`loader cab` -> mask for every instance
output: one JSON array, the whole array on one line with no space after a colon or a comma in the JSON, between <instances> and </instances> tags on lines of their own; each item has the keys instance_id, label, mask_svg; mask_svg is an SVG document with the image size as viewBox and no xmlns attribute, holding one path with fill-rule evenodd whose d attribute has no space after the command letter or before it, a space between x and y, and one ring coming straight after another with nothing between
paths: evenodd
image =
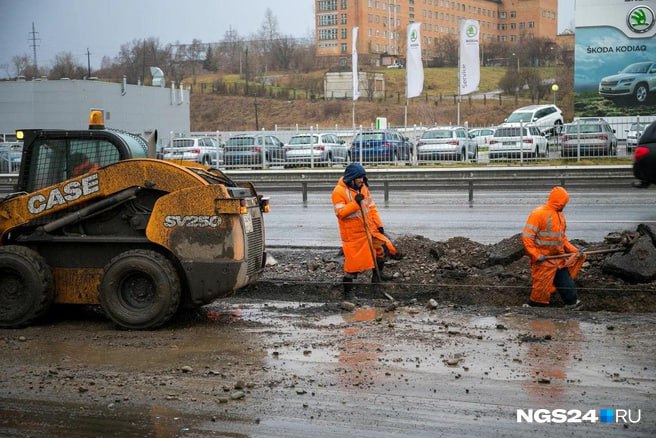
<instances>
[{"instance_id":1,"label":"loader cab","mask_svg":"<svg viewBox=\"0 0 656 438\"><path fill-rule=\"evenodd\" d=\"M75 131L30 129L17 131L17 136L24 141L23 153L16 191L31 192L50 186L122 160L133 158L145 158L147 154L147 143L143 138L126 132L105 129L103 124L90 124L90 130ZM88 162L88 166L84 164L84 160Z\"/></svg>"}]
</instances>

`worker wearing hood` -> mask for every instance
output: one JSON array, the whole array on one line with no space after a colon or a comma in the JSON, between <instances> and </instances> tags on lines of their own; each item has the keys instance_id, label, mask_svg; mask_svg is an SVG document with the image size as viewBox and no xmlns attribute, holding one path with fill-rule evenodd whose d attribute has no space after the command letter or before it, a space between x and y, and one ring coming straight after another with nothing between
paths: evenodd
<instances>
[{"instance_id":1,"label":"worker wearing hood","mask_svg":"<svg viewBox=\"0 0 656 438\"><path fill-rule=\"evenodd\" d=\"M339 180L332 193L332 201L335 213L337 217L344 256L344 299L353 299L353 280L359 272L374 269L376 263L381 278L376 278L375 270L372 276L372 281L388 281L392 277L383 273L385 248L393 255L397 254L396 248L384 233L383 223L378 212L375 202L368 188L368 181L364 167L358 163L351 163L346 168L344 174ZM371 236L375 254L375 261L372 256L363 220L363 212Z\"/></svg>"},{"instance_id":2,"label":"worker wearing hood","mask_svg":"<svg viewBox=\"0 0 656 438\"><path fill-rule=\"evenodd\" d=\"M566 221L562 211L569 201L569 195L563 187L557 186L551 190L546 203L532 211L527 220L522 233L522 241L526 252L530 259L532 274L532 288L529 304L535 306L546 306L550 304L552 294L557 291L566 306L576 306L580 303L574 282L579 270L585 259L585 255L577 247L570 243L566 235ZM570 257L547 259L547 256L573 254Z\"/></svg>"}]
</instances>

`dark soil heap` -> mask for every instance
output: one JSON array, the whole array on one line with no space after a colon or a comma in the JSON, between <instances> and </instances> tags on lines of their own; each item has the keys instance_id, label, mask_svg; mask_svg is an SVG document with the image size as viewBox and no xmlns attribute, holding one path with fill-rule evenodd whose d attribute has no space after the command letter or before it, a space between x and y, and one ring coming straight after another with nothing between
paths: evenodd
<instances>
[{"instance_id":1,"label":"dark soil heap","mask_svg":"<svg viewBox=\"0 0 656 438\"><path fill-rule=\"evenodd\" d=\"M381 299L384 291L400 301L434 299L439 302L465 305L506 306L520 306L527 302L530 292L531 278L529 261L523 250L521 235L516 235L492 245L481 244L459 236L439 243L418 235L404 235L394 240L394 244L404 255L403 259L386 261L386 272L394 274L394 280L380 285L370 285L371 274L367 272L358 276L356 296L362 299ZM656 227L640 225L637 230L609 234L603 243L589 243L578 240L571 241L577 246L588 250L614 248L625 250L616 253L589 255L576 281L584 310L620 312L652 312L656 310ZM268 251L276 261L268 265L260 282L240 292L273 299L282 297L306 301L340 301L343 258L339 250L313 249L276 249ZM635 242L625 248L618 242L620 236L629 233ZM556 293L553 298L553 306L563 306Z\"/></svg>"}]
</instances>

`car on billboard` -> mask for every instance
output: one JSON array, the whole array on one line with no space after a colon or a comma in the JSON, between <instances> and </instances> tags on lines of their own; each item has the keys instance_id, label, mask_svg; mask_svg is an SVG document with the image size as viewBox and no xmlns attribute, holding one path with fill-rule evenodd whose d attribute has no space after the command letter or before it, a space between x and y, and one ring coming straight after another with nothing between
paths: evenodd
<instances>
[{"instance_id":1,"label":"car on billboard","mask_svg":"<svg viewBox=\"0 0 656 438\"><path fill-rule=\"evenodd\" d=\"M646 104L651 94L656 93L656 62L638 62L627 66L617 74L601 78L599 85L599 95L612 100L628 99L633 101L638 104Z\"/></svg>"}]
</instances>

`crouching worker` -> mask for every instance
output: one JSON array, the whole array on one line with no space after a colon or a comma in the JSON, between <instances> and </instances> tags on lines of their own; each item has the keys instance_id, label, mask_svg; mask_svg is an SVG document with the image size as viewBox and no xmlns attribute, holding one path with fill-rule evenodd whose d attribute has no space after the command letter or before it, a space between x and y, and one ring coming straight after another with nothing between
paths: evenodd
<instances>
[{"instance_id":1,"label":"crouching worker","mask_svg":"<svg viewBox=\"0 0 656 438\"><path fill-rule=\"evenodd\" d=\"M332 201L338 221L344 256L343 299L348 300L353 299L354 280L360 272L373 269L372 282L389 281L392 277L384 272L384 263L385 251L396 257L400 256L392 243L384 234L383 224L374 201L370 193L364 167L358 163L351 163L346 168L343 176L339 180L332 193ZM370 243L375 251L375 261L372 255ZM377 273L374 266L378 268Z\"/></svg>"},{"instance_id":2,"label":"crouching worker","mask_svg":"<svg viewBox=\"0 0 656 438\"><path fill-rule=\"evenodd\" d=\"M569 199L569 195L563 187L557 186L551 190L546 203L532 211L527 220L522 233L522 240L524 248L530 259L532 274L532 289L529 302L530 306L549 306L552 294L557 290L566 307L575 308L580 304L574 280L585 259L583 252L570 243L566 235L566 222L562 212ZM563 257L547 259L547 256L563 255Z\"/></svg>"}]
</instances>

